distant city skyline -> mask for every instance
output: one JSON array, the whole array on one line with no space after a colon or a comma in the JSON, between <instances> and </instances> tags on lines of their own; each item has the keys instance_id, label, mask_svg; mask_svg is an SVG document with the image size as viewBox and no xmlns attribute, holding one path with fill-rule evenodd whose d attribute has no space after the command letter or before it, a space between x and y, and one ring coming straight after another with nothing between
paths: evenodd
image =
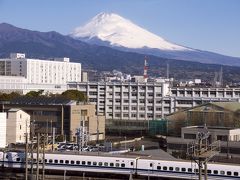
<instances>
[{"instance_id":1,"label":"distant city skyline","mask_svg":"<svg viewBox=\"0 0 240 180\"><path fill-rule=\"evenodd\" d=\"M114 0L93 0L85 1L53 0L49 1L45 0L40 1L24 0L19 1L11 0L0 0L0 23L5 22L21 28L45 32L50 31L56 31L62 34L67 35L75 28L84 24L97 14L103 12L110 12L118 14L142 27L171 42L181 45L197 49L209 51L231 56L240 57L240 21L238 20L240 16L240 1L236 0L203 0L199 1L195 0L148 0L133 0L129 1L125 0L118 1Z\"/></svg>"}]
</instances>

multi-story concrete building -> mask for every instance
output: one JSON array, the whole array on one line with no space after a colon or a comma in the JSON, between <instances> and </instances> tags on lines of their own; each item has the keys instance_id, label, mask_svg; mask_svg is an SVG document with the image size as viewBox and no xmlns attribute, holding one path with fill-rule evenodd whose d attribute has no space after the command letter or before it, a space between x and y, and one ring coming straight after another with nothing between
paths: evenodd
<instances>
[{"instance_id":1,"label":"multi-story concrete building","mask_svg":"<svg viewBox=\"0 0 240 180\"><path fill-rule=\"evenodd\" d=\"M7 123L6 120L6 112L0 112L0 148L5 148L6 146L6 128L7 124L5 123Z\"/></svg>"},{"instance_id":2,"label":"multi-story concrete building","mask_svg":"<svg viewBox=\"0 0 240 180\"><path fill-rule=\"evenodd\" d=\"M186 87L188 88L182 87L172 87L170 90L170 96L171 102L175 103L173 104L175 105L171 106L175 108L171 111L171 113L176 111L180 109L189 108L209 102L240 102L240 88L206 88Z\"/></svg>"},{"instance_id":3,"label":"multi-story concrete building","mask_svg":"<svg viewBox=\"0 0 240 180\"><path fill-rule=\"evenodd\" d=\"M31 137L29 136L30 130L30 115L19 109L13 108L8 110L7 127L7 131L8 133L6 135L7 144L16 143L24 143L26 140L26 134L28 134L28 139Z\"/></svg>"},{"instance_id":4,"label":"multi-story concrete building","mask_svg":"<svg viewBox=\"0 0 240 180\"><path fill-rule=\"evenodd\" d=\"M125 123L125 126L130 126L134 124L139 124L139 126L143 126L142 122L150 120L163 118L166 115L182 109L193 107L204 103L221 101L223 102L227 101L240 102L240 88L175 88L177 87L170 88L168 82L149 82L145 83L127 82L120 82L116 83L110 82L82 82L80 83L68 83L68 89L76 89L85 93L88 97L90 102L96 104L97 108L97 113L102 113L106 115L107 124L111 124L111 122L116 121Z\"/></svg>"},{"instance_id":5,"label":"multi-story concrete building","mask_svg":"<svg viewBox=\"0 0 240 180\"><path fill-rule=\"evenodd\" d=\"M102 113L106 114L106 119L112 119L143 120L160 118L165 114L163 113L169 114L169 102L164 97L168 95L169 89L168 83L135 83L131 82L127 83L97 82L99 83L91 82L85 83L69 83L68 89L76 89L80 91L85 92L88 97L89 102L93 103L97 105L97 113Z\"/></svg>"},{"instance_id":6,"label":"multi-story concrete building","mask_svg":"<svg viewBox=\"0 0 240 180\"><path fill-rule=\"evenodd\" d=\"M22 76L0 76L0 91L3 93L7 93L16 92L20 94L25 94L29 92L30 91L35 91L44 90L45 95L46 94L51 93L55 94L57 93L61 94L63 92L67 90L67 84L50 84L42 83L38 84L34 83L28 83L26 78Z\"/></svg>"},{"instance_id":7,"label":"multi-story concrete building","mask_svg":"<svg viewBox=\"0 0 240 180\"><path fill-rule=\"evenodd\" d=\"M27 83L38 84L53 84L58 85L65 84L68 82L81 82L81 63L76 63L70 62L69 58L56 58L53 60L47 60L33 59L25 58L25 54L14 53L10 55L10 58L0 59L0 76L21 76L26 77Z\"/></svg>"}]
</instances>

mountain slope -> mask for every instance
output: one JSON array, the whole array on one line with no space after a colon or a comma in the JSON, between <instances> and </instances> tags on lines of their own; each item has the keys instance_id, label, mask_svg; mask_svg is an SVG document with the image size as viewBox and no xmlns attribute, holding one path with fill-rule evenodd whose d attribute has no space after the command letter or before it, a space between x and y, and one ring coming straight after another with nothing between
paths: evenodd
<instances>
[{"instance_id":1,"label":"mountain slope","mask_svg":"<svg viewBox=\"0 0 240 180\"><path fill-rule=\"evenodd\" d=\"M26 53L27 57L32 58L39 58L41 59L59 57L70 57L72 61L83 63L83 68L109 71L116 69L128 73L140 75L143 73L143 63L145 55L129 52L124 52L107 47L86 44L86 43L74 39L68 36L65 36L53 31L51 32L44 32L32 31L15 27L6 23L2 23L0 26L0 58L9 57L10 52L17 52ZM166 64L169 64L170 68L170 76L177 79L188 78L200 78L204 80L212 80L214 77L214 72L219 71L221 66L213 64L204 64L193 62L181 61L153 56L148 56L149 71L149 75L159 76L164 76L166 73ZM236 82L239 82L240 72L240 67L223 66L224 80Z\"/></svg>"},{"instance_id":2,"label":"mountain slope","mask_svg":"<svg viewBox=\"0 0 240 180\"><path fill-rule=\"evenodd\" d=\"M109 45L129 48L145 48L143 47L152 48L157 48L163 50L175 50L177 51L192 50L187 48L168 42L162 38L151 33L127 20L116 14L105 13L101 13L96 16L88 23L85 26L76 28L71 35L72 37L77 38L86 38L90 39L97 38L103 41L107 41L111 44Z\"/></svg>"},{"instance_id":3,"label":"mountain slope","mask_svg":"<svg viewBox=\"0 0 240 180\"><path fill-rule=\"evenodd\" d=\"M100 13L91 19L86 25L75 28L70 35L72 37L86 42L92 44L101 45L106 46L125 51L134 52L145 54L155 55L161 57L184 60L195 61L205 63L211 63L231 65L235 65L240 66L240 58L226 56L215 53L193 49L178 45L167 41L162 38L136 25L130 21L116 14L110 13Z\"/></svg>"}]
</instances>

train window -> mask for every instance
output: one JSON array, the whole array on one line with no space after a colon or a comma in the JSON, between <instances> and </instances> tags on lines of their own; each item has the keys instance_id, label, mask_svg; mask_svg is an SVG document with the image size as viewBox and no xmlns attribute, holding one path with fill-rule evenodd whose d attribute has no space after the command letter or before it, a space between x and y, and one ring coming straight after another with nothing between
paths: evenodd
<instances>
[{"instance_id":1,"label":"train window","mask_svg":"<svg viewBox=\"0 0 240 180\"><path fill-rule=\"evenodd\" d=\"M154 166L152 165L154 164L150 163L150 167Z\"/></svg>"},{"instance_id":2,"label":"train window","mask_svg":"<svg viewBox=\"0 0 240 180\"><path fill-rule=\"evenodd\" d=\"M133 166L133 162L131 162L130 165Z\"/></svg>"},{"instance_id":3,"label":"train window","mask_svg":"<svg viewBox=\"0 0 240 180\"><path fill-rule=\"evenodd\" d=\"M91 161L89 161L88 160L87 165L91 165Z\"/></svg>"},{"instance_id":4,"label":"train window","mask_svg":"<svg viewBox=\"0 0 240 180\"><path fill-rule=\"evenodd\" d=\"M181 171L185 172L186 170L186 168L181 168Z\"/></svg>"},{"instance_id":5,"label":"train window","mask_svg":"<svg viewBox=\"0 0 240 180\"><path fill-rule=\"evenodd\" d=\"M114 165L114 163L110 163L110 166L113 167Z\"/></svg>"},{"instance_id":6,"label":"train window","mask_svg":"<svg viewBox=\"0 0 240 180\"><path fill-rule=\"evenodd\" d=\"M81 161L76 161L76 165L77 163L79 166L80 162Z\"/></svg>"},{"instance_id":7,"label":"train window","mask_svg":"<svg viewBox=\"0 0 240 180\"><path fill-rule=\"evenodd\" d=\"M54 163L58 163L58 160L54 160Z\"/></svg>"},{"instance_id":8,"label":"train window","mask_svg":"<svg viewBox=\"0 0 240 180\"><path fill-rule=\"evenodd\" d=\"M118 167L121 165L118 163L116 163L115 166Z\"/></svg>"},{"instance_id":9,"label":"train window","mask_svg":"<svg viewBox=\"0 0 240 180\"><path fill-rule=\"evenodd\" d=\"M232 175L231 171L227 171L227 175L231 176Z\"/></svg>"},{"instance_id":10,"label":"train window","mask_svg":"<svg viewBox=\"0 0 240 180\"><path fill-rule=\"evenodd\" d=\"M20 161L20 158L16 158L16 161Z\"/></svg>"},{"instance_id":11,"label":"train window","mask_svg":"<svg viewBox=\"0 0 240 180\"><path fill-rule=\"evenodd\" d=\"M214 169L213 174L218 174L218 172L219 171L215 170Z\"/></svg>"},{"instance_id":12,"label":"train window","mask_svg":"<svg viewBox=\"0 0 240 180\"><path fill-rule=\"evenodd\" d=\"M188 172L192 172L192 168L188 168Z\"/></svg>"},{"instance_id":13,"label":"train window","mask_svg":"<svg viewBox=\"0 0 240 180\"><path fill-rule=\"evenodd\" d=\"M157 166L157 170L161 170L161 166Z\"/></svg>"},{"instance_id":14,"label":"train window","mask_svg":"<svg viewBox=\"0 0 240 180\"><path fill-rule=\"evenodd\" d=\"M213 172L211 170L207 170L207 173L210 174Z\"/></svg>"},{"instance_id":15,"label":"train window","mask_svg":"<svg viewBox=\"0 0 240 180\"><path fill-rule=\"evenodd\" d=\"M72 160L71 159L71 164L75 164L76 163Z\"/></svg>"},{"instance_id":16,"label":"train window","mask_svg":"<svg viewBox=\"0 0 240 180\"><path fill-rule=\"evenodd\" d=\"M125 164L123 163L122 162L121 167L125 167Z\"/></svg>"},{"instance_id":17,"label":"train window","mask_svg":"<svg viewBox=\"0 0 240 180\"><path fill-rule=\"evenodd\" d=\"M180 169L181 168L177 167L176 166L175 171L180 171Z\"/></svg>"},{"instance_id":18,"label":"train window","mask_svg":"<svg viewBox=\"0 0 240 180\"><path fill-rule=\"evenodd\" d=\"M97 164L97 162L93 162L93 165L96 166Z\"/></svg>"},{"instance_id":19,"label":"train window","mask_svg":"<svg viewBox=\"0 0 240 180\"><path fill-rule=\"evenodd\" d=\"M52 163L54 161L51 159L49 159L49 163Z\"/></svg>"},{"instance_id":20,"label":"train window","mask_svg":"<svg viewBox=\"0 0 240 180\"><path fill-rule=\"evenodd\" d=\"M84 161L82 161L82 165L85 165L87 163Z\"/></svg>"},{"instance_id":21,"label":"train window","mask_svg":"<svg viewBox=\"0 0 240 180\"><path fill-rule=\"evenodd\" d=\"M234 174L233 172L234 176L238 176L239 175L238 172L234 172Z\"/></svg>"},{"instance_id":22,"label":"train window","mask_svg":"<svg viewBox=\"0 0 240 180\"><path fill-rule=\"evenodd\" d=\"M47 159L45 159L45 163L47 163Z\"/></svg>"},{"instance_id":23,"label":"train window","mask_svg":"<svg viewBox=\"0 0 240 180\"><path fill-rule=\"evenodd\" d=\"M108 163L106 162L104 162L104 166L108 166Z\"/></svg>"},{"instance_id":24,"label":"train window","mask_svg":"<svg viewBox=\"0 0 240 180\"><path fill-rule=\"evenodd\" d=\"M220 171L220 174L223 175L225 174L225 171Z\"/></svg>"},{"instance_id":25,"label":"train window","mask_svg":"<svg viewBox=\"0 0 240 180\"><path fill-rule=\"evenodd\" d=\"M65 160L65 164L69 164L69 160Z\"/></svg>"},{"instance_id":26,"label":"train window","mask_svg":"<svg viewBox=\"0 0 240 180\"><path fill-rule=\"evenodd\" d=\"M194 172L197 173L198 173L198 169L194 169Z\"/></svg>"},{"instance_id":27,"label":"train window","mask_svg":"<svg viewBox=\"0 0 240 180\"><path fill-rule=\"evenodd\" d=\"M163 166L163 170L167 170L167 167L165 166Z\"/></svg>"},{"instance_id":28,"label":"train window","mask_svg":"<svg viewBox=\"0 0 240 180\"><path fill-rule=\"evenodd\" d=\"M98 165L101 166L102 166L102 162L99 162Z\"/></svg>"},{"instance_id":29,"label":"train window","mask_svg":"<svg viewBox=\"0 0 240 180\"><path fill-rule=\"evenodd\" d=\"M174 168L173 167L169 167L169 170L172 171L173 171Z\"/></svg>"},{"instance_id":30,"label":"train window","mask_svg":"<svg viewBox=\"0 0 240 180\"><path fill-rule=\"evenodd\" d=\"M64 161L62 160L60 160L60 162L62 165Z\"/></svg>"}]
</instances>

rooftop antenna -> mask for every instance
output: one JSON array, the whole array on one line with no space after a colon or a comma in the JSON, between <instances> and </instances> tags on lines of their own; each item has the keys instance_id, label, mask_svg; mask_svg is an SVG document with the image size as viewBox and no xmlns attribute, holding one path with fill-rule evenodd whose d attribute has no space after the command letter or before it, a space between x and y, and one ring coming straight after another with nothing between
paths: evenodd
<instances>
[{"instance_id":1,"label":"rooftop antenna","mask_svg":"<svg viewBox=\"0 0 240 180\"><path fill-rule=\"evenodd\" d=\"M147 58L145 55L144 64L144 71L143 75L144 77L144 82L147 82L148 75L147 74L148 66L147 62Z\"/></svg>"}]
</instances>

